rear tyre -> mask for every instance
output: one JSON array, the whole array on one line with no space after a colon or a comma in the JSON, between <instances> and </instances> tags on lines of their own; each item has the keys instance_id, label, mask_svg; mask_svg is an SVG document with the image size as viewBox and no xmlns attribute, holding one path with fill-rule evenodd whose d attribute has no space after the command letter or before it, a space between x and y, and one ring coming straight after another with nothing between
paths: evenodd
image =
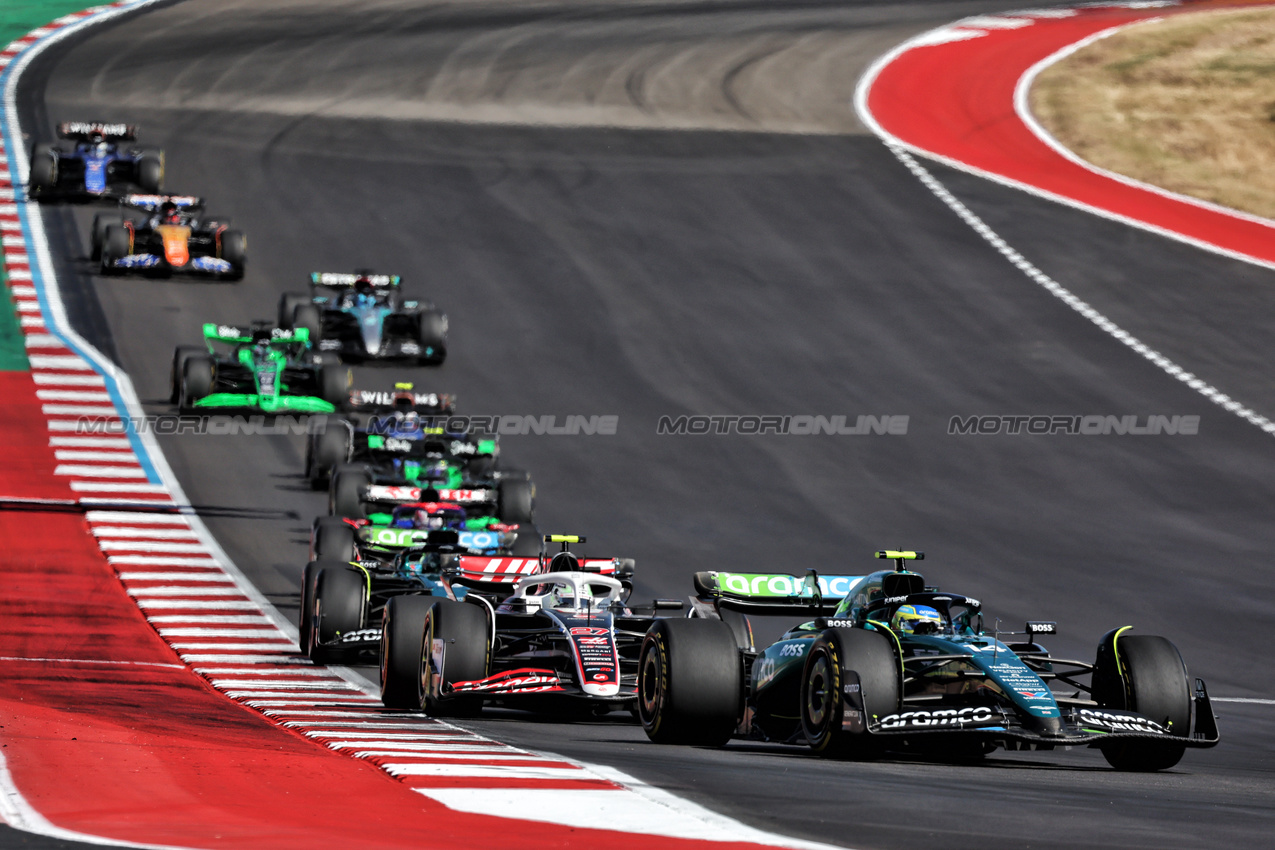
<instances>
[{"instance_id":1,"label":"rear tyre","mask_svg":"<svg viewBox=\"0 0 1275 850\"><path fill-rule=\"evenodd\" d=\"M340 517L326 516L316 518L312 533L313 537L312 556L315 560L333 561L346 564L355 559L356 551L354 529Z\"/></svg>"},{"instance_id":2,"label":"rear tyre","mask_svg":"<svg viewBox=\"0 0 1275 850\"><path fill-rule=\"evenodd\" d=\"M846 671L857 672L867 721L898 712L901 702L901 678L900 663L890 639L883 634L862 629L829 629L817 638L808 654L803 672L800 697L802 727L808 743L815 752L829 758L869 758L879 753L880 748L867 732L850 732L842 729L844 706L843 690Z\"/></svg>"},{"instance_id":3,"label":"rear tyre","mask_svg":"<svg viewBox=\"0 0 1275 850\"><path fill-rule=\"evenodd\" d=\"M427 615L435 600L432 596L391 596L384 610L380 652L381 698L385 707L420 711L423 706L422 669L426 661L423 649Z\"/></svg>"},{"instance_id":4,"label":"rear tyre","mask_svg":"<svg viewBox=\"0 0 1275 850\"><path fill-rule=\"evenodd\" d=\"M221 236L221 245L220 258L231 264L232 270L224 275L227 279L237 280L242 278L245 272L247 251L246 246L246 236L242 231L234 230L225 230Z\"/></svg>"},{"instance_id":5,"label":"rear tyre","mask_svg":"<svg viewBox=\"0 0 1275 850\"><path fill-rule=\"evenodd\" d=\"M426 712L435 716L472 717L481 713L482 698L477 696L452 696L447 693L457 683L479 680L487 676L490 642L490 631L485 611L477 605L439 598L430 608L426 616L420 673L420 678Z\"/></svg>"},{"instance_id":6,"label":"rear tyre","mask_svg":"<svg viewBox=\"0 0 1275 850\"><path fill-rule=\"evenodd\" d=\"M277 327L290 330L293 326L294 313L299 306L310 303L310 297L304 293L289 292L282 295L279 302L278 310Z\"/></svg>"},{"instance_id":7,"label":"rear tyre","mask_svg":"<svg viewBox=\"0 0 1275 850\"><path fill-rule=\"evenodd\" d=\"M180 400L181 379L184 372L185 362L192 357L199 356L206 356L208 350L201 346L179 346L175 349L170 373L170 403L178 404Z\"/></svg>"},{"instance_id":8,"label":"rear tyre","mask_svg":"<svg viewBox=\"0 0 1275 850\"><path fill-rule=\"evenodd\" d=\"M185 360L181 379L178 390L178 409L185 412L193 411L195 402L209 395L213 389L215 363L211 357L192 355Z\"/></svg>"},{"instance_id":9,"label":"rear tyre","mask_svg":"<svg viewBox=\"0 0 1275 850\"><path fill-rule=\"evenodd\" d=\"M534 519L534 485L528 480L514 480L504 479L498 483L498 504L499 516L503 523L532 523Z\"/></svg>"},{"instance_id":10,"label":"rear tyre","mask_svg":"<svg viewBox=\"0 0 1275 850\"><path fill-rule=\"evenodd\" d=\"M120 269L115 268L114 262L128 256L131 252L131 243L129 231L122 225L108 225L105 229L99 255L102 275L111 275L121 273Z\"/></svg>"},{"instance_id":11,"label":"rear tyre","mask_svg":"<svg viewBox=\"0 0 1275 850\"><path fill-rule=\"evenodd\" d=\"M447 353L447 342L448 322L446 316L437 310L430 310L421 314L419 318L419 324L418 343L421 347L422 351L420 362L425 365L440 365L445 361Z\"/></svg>"},{"instance_id":12,"label":"rear tyre","mask_svg":"<svg viewBox=\"0 0 1275 850\"><path fill-rule=\"evenodd\" d=\"M1099 647L1093 677L1093 698L1102 707L1134 711L1166 728L1175 736L1184 738L1190 735L1192 693L1186 667L1177 648L1164 637L1145 635L1118 635L1114 631L1105 636ZM1119 770L1141 772L1164 770L1178 764L1186 746L1168 741L1148 739L1106 741L1099 747L1109 764Z\"/></svg>"},{"instance_id":13,"label":"rear tyre","mask_svg":"<svg viewBox=\"0 0 1275 850\"><path fill-rule=\"evenodd\" d=\"M51 190L56 187L58 172L58 161L56 151L50 143L41 143L34 146L31 159L28 180L28 192L34 195L44 191Z\"/></svg>"},{"instance_id":14,"label":"rear tyre","mask_svg":"<svg viewBox=\"0 0 1275 850\"><path fill-rule=\"evenodd\" d=\"M362 628L367 605L366 584L363 576L352 569L321 565L316 573L311 638L309 657L317 663L328 663L340 659L343 654L338 648L323 645L328 644L344 635Z\"/></svg>"},{"instance_id":15,"label":"rear tyre","mask_svg":"<svg viewBox=\"0 0 1275 850\"><path fill-rule=\"evenodd\" d=\"M142 155L137 162L137 183L145 192L156 193L162 189L164 174L164 161L162 151L151 151Z\"/></svg>"},{"instance_id":16,"label":"rear tyre","mask_svg":"<svg viewBox=\"0 0 1275 850\"><path fill-rule=\"evenodd\" d=\"M729 625L719 620L701 619L658 619L649 629L642 645L639 661L638 696L638 716L649 738L657 743L722 746L731 738L742 713L743 668L735 636Z\"/></svg>"},{"instance_id":17,"label":"rear tyre","mask_svg":"<svg viewBox=\"0 0 1275 850\"><path fill-rule=\"evenodd\" d=\"M309 333L309 338L311 345L317 347L322 338L322 327L321 318L317 307L311 303L304 303L297 306L293 312L292 325L294 329L305 328Z\"/></svg>"},{"instance_id":18,"label":"rear tyre","mask_svg":"<svg viewBox=\"0 0 1275 850\"><path fill-rule=\"evenodd\" d=\"M95 214L91 232L90 259L94 262L100 262L107 228L113 226L122 227L124 218L120 215L110 214Z\"/></svg>"},{"instance_id":19,"label":"rear tyre","mask_svg":"<svg viewBox=\"0 0 1275 850\"><path fill-rule=\"evenodd\" d=\"M534 525L527 523L521 523L515 533L516 537L511 550L512 556L533 558L542 555L542 536Z\"/></svg>"},{"instance_id":20,"label":"rear tyre","mask_svg":"<svg viewBox=\"0 0 1275 850\"><path fill-rule=\"evenodd\" d=\"M363 489L372 484L372 477L366 466L353 464L346 464L336 468L331 477L329 488L329 513L334 516L359 519L366 518L366 506L362 499Z\"/></svg>"},{"instance_id":21,"label":"rear tyre","mask_svg":"<svg viewBox=\"0 0 1275 850\"><path fill-rule=\"evenodd\" d=\"M307 446L306 469L311 488L315 490L321 490L328 487L332 473L336 466L348 461L352 450L353 430L351 423L343 418L333 417L327 419L324 430L312 435Z\"/></svg>"}]
</instances>

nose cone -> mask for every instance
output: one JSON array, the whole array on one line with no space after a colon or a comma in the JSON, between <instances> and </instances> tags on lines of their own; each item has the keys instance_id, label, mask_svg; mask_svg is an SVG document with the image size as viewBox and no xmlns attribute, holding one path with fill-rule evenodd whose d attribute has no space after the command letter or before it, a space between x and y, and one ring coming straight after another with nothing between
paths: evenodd
<instances>
[{"instance_id":1,"label":"nose cone","mask_svg":"<svg viewBox=\"0 0 1275 850\"><path fill-rule=\"evenodd\" d=\"M85 167L85 191L94 194L103 194L106 190L106 168L107 164L105 160L93 158L86 158L84 163Z\"/></svg>"},{"instance_id":2,"label":"nose cone","mask_svg":"<svg viewBox=\"0 0 1275 850\"><path fill-rule=\"evenodd\" d=\"M375 355L380 353L382 342L383 321L379 311L369 310L359 315L360 332L366 352L370 355Z\"/></svg>"}]
</instances>

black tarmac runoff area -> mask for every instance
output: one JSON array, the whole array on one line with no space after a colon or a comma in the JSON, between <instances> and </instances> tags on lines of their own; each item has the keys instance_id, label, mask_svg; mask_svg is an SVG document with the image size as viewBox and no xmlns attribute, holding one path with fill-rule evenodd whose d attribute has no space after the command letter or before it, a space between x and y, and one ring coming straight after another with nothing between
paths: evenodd
<instances>
[{"instance_id":1,"label":"black tarmac runoff area","mask_svg":"<svg viewBox=\"0 0 1275 850\"><path fill-rule=\"evenodd\" d=\"M187 0L160 5L63 41L34 62L19 93L24 128L39 142L62 120L130 121L167 152L167 189L200 195L249 234L249 272L239 283L97 275L87 253L92 206L47 205L43 218L75 326L131 375L149 413L166 413L172 348L198 341L201 324L274 317L280 293L303 289L308 272L368 268L404 275L405 289L436 301L451 317L450 359L439 369L357 368L358 383L386 389L397 379L458 396L461 413L490 416L617 416L615 434L504 436L504 461L534 474L540 529L588 535L587 553L637 559L637 599L689 595L694 570L866 573L878 548L921 548L927 582L976 597L1010 629L1031 618L1058 621L1057 654L1089 660L1102 633L1121 625L1170 638L1220 701L1215 704L1224 742L1156 775L1115 773L1095 750L994 754L976 766L895 757L867 763L824 762L800 747L734 742L723 749L655 746L626 714L577 721L496 710L465 724L497 739L615 768L759 828L849 848L1179 848L1271 846L1275 819L1275 691L1262 660L1274 631L1275 439L1157 369L1024 276L918 181L854 116L853 87L869 62L909 36L966 16L1017 8L996 0L857 2L758 0ZM1141 340L1249 407L1275 417L1274 274L931 164L933 175L1029 261ZM160 439L169 462L225 550L280 611L295 618L310 522L327 504L302 478L302 436L183 436ZM954 416L1199 416L1195 434L952 434ZM907 417L888 434L659 434L661 417ZM793 622L765 619L758 631L772 638Z\"/></svg>"}]
</instances>

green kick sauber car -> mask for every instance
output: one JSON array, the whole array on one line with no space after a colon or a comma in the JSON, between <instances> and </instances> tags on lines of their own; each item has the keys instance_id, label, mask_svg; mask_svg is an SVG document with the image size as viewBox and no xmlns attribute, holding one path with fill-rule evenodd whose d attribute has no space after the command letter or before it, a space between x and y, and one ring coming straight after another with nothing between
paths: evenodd
<instances>
[{"instance_id":1,"label":"green kick sauber car","mask_svg":"<svg viewBox=\"0 0 1275 850\"><path fill-rule=\"evenodd\" d=\"M307 329L286 330L259 323L249 328L209 323L203 326L204 346L179 346L174 353L171 375L171 400L183 412L251 409L266 413L332 413L349 402L350 371L341 365L336 355L313 352ZM229 352L218 352L217 343L231 347Z\"/></svg>"},{"instance_id":2,"label":"green kick sauber car","mask_svg":"<svg viewBox=\"0 0 1275 850\"><path fill-rule=\"evenodd\" d=\"M1190 677L1178 649L1164 637L1127 634L1131 627L1116 628L1100 639L1093 663L1056 658L1035 640L1057 632L1053 622L1028 621L1023 632L985 631L980 600L930 587L904 564L924 557L919 551L880 551L876 557L895 559L897 568L859 576L819 576L812 570L804 579L782 574L695 573L694 619L656 621L644 640L640 662L639 713L648 736L658 743L723 744L732 737L808 745L822 756L868 758L888 751L973 761L996 749L1017 750L1094 747L1118 770L1151 771L1174 767L1187 749L1217 745L1218 729L1203 680ZM813 616L764 649L754 648L747 614L803 614Z\"/></svg>"}]
</instances>

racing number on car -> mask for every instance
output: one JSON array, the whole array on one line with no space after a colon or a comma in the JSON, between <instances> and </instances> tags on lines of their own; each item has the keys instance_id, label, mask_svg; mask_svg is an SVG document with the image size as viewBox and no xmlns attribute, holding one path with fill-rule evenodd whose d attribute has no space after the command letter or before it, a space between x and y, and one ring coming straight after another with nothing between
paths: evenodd
<instances>
[{"instance_id":1,"label":"racing number on car","mask_svg":"<svg viewBox=\"0 0 1275 850\"><path fill-rule=\"evenodd\" d=\"M570 633L579 653L582 672L585 678L596 683L618 683L618 665L615 647L609 629L594 627L571 627Z\"/></svg>"}]
</instances>

